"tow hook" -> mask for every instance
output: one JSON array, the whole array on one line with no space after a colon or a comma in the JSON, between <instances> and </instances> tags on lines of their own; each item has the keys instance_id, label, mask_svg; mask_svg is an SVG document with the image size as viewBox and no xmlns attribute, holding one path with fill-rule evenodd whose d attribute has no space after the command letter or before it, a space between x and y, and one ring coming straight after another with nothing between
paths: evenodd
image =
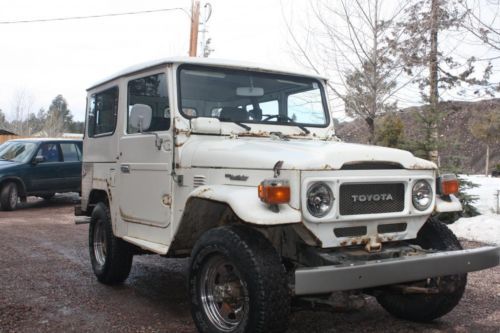
<instances>
[{"instance_id":1,"label":"tow hook","mask_svg":"<svg viewBox=\"0 0 500 333\"><path fill-rule=\"evenodd\" d=\"M382 248L382 243L377 240L374 238L370 237L370 239L368 243L366 244L365 248L367 252L380 252Z\"/></svg>"}]
</instances>

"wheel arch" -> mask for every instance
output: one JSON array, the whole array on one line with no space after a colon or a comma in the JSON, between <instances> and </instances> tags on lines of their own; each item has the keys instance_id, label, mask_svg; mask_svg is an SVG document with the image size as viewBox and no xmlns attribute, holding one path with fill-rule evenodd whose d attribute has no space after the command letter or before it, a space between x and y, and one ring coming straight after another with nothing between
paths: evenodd
<instances>
[{"instance_id":1,"label":"wheel arch","mask_svg":"<svg viewBox=\"0 0 500 333\"><path fill-rule=\"evenodd\" d=\"M227 203L217 201L193 196L187 200L182 217L179 223L173 241L169 249L178 252L185 252L189 254L197 240L208 230L221 226L229 224L237 224L242 222Z\"/></svg>"},{"instance_id":2,"label":"wheel arch","mask_svg":"<svg viewBox=\"0 0 500 333\"><path fill-rule=\"evenodd\" d=\"M26 197L27 195L26 187L24 181L19 177L13 176L9 176L0 180L0 189L3 188L4 185L10 182L14 182L17 185L20 197Z\"/></svg>"},{"instance_id":3,"label":"wheel arch","mask_svg":"<svg viewBox=\"0 0 500 333\"><path fill-rule=\"evenodd\" d=\"M86 213L89 217L92 213L93 208L98 204L96 203L102 202L107 206L109 207L109 200L108 195L106 191L101 189L92 189L90 193L89 193L87 206L86 211Z\"/></svg>"},{"instance_id":4,"label":"wheel arch","mask_svg":"<svg viewBox=\"0 0 500 333\"><path fill-rule=\"evenodd\" d=\"M210 229L229 224L242 224L257 228L269 238L273 238L271 230L276 230L280 228L288 228L294 225L301 225L302 217L300 211L293 208L288 205L280 205L279 213L274 212L258 198L256 187L225 185L214 185L196 188L189 196L184 206L183 213L176 227L170 249L177 253L184 253L188 254L202 234Z\"/></svg>"}]
</instances>

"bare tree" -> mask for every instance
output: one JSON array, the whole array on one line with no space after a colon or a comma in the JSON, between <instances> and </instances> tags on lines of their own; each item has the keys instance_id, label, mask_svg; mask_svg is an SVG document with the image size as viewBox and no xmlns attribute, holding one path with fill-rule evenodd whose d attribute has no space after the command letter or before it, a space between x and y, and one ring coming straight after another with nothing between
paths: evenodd
<instances>
[{"instance_id":1,"label":"bare tree","mask_svg":"<svg viewBox=\"0 0 500 333\"><path fill-rule=\"evenodd\" d=\"M28 130L24 125L24 120L28 117L31 110L33 106L34 101L34 97L28 90L24 89L20 89L15 92L13 97L12 104L12 109L14 113L14 119L11 124L12 129L19 135L29 135Z\"/></svg>"},{"instance_id":2,"label":"bare tree","mask_svg":"<svg viewBox=\"0 0 500 333\"><path fill-rule=\"evenodd\" d=\"M487 1L486 6L482 5L481 2L473 1L460 1L460 4L464 9L467 14L465 19L461 25L476 37L495 50L500 51L500 1L496 0ZM487 13L484 12L486 9Z\"/></svg>"},{"instance_id":3,"label":"bare tree","mask_svg":"<svg viewBox=\"0 0 500 333\"><path fill-rule=\"evenodd\" d=\"M329 87L336 101L341 100L347 114L364 119L370 131L369 141L373 143L375 136L375 119L386 111L396 109L394 95L412 80L401 80L404 69L400 64L391 60L391 51L387 41L393 24L404 11L405 1L396 6L392 0L390 12L384 5L384 0L344 0L334 1L318 0L311 4L311 12L304 22L298 25L303 29L299 30L292 28L294 24L293 12L286 12L282 3L283 13L293 50L293 55L298 63L318 73L327 73L330 78Z\"/></svg>"},{"instance_id":4,"label":"bare tree","mask_svg":"<svg viewBox=\"0 0 500 333\"><path fill-rule=\"evenodd\" d=\"M424 147L427 158L439 164L438 126L442 116L439 104L441 92L457 88L464 84L471 86L487 86L492 69L492 66L486 66L480 78L477 77L478 72L475 67L477 58L473 56L461 61L455 60L460 57L457 50L462 43L453 47L446 43L441 43L445 38L447 33L453 30L461 34L463 40L466 36L466 32L462 28L468 13L462 4L464 0L414 0L406 10L404 18L396 25L394 41L390 43L395 55L400 63L404 65L407 73L411 75L416 71L420 72L415 81L419 86L423 100L429 104L419 116L426 134L421 142Z\"/></svg>"},{"instance_id":5,"label":"bare tree","mask_svg":"<svg viewBox=\"0 0 500 333\"><path fill-rule=\"evenodd\" d=\"M465 18L462 23L462 27L477 39L481 41L483 45L489 47L488 57L483 58L479 57L474 60L480 62L486 62L486 67L489 71L486 79L490 78L489 75L493 66L493 62L500 59L500 0L492 0L479 2L470 0L464 0L459 2L466 14ZM483 91L488 95L493 96L500 91L500 82L488 82L485 80L483 83ZM478 90L474 93L478 94L481 90Z\"/></svg>"}]
</instances>

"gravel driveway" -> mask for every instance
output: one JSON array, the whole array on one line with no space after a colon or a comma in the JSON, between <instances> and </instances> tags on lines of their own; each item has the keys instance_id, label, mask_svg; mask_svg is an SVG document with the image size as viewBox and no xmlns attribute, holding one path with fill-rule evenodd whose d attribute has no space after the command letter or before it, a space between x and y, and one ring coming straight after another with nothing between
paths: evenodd
<instances>
[{"instance_id":1,"label":"gravel driveway","mask_svg":"<svg viewBox=\"0 0 500 333\"><path fill-rule=\"evenodd\" d=\"M190 316L185 281L186 277L187 259L167 259L152 255L135 257L131 275L123 286L109 287L98 283L91 270L87 247L87 225L74 225L72 213L77 196L57 196L50 202L32 199L16 212L0 212L0 283L0 332L177 332L196 332ZM343 332L500 332L500 267L469 274L469 283L463 299L453 312L430 324L420 324L402 321L391 317L372 299L368 299L366 306L359 310L347 312L312 311L308 310L295 311L291 317L289 333ZM466 242L465 247L474 247L478 244Z\"/></svg>"}]
</instances>

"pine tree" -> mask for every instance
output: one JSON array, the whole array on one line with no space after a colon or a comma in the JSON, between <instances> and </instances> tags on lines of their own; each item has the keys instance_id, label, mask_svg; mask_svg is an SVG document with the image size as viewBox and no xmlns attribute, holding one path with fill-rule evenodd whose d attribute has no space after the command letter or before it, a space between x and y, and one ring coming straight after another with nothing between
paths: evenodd
<instances>
[{"instance_id":1,"label":"pine tree","mask_svg":"<svg viewBox=\"0 0 500 333\"><path fill-rule=\"evenodd\" d=\"M48 136L58 136L62 134L65 130L69 129L73 121L73 117L65 99L62 95L57 95L53 100L51 104L48 109L45 123L44 128Z\"/></svg>"},{"instance_id":2,"label":"pine tree","mask_svg":"<svg viewBox=\"0 0 500 333\"><path fill-rule=\"evenodd\" d=\"M415 81L419 86L423 100L429 103L429 107L425 108L420 117L420 123L424 130L425 136L421 141L420 149L425 153L425 157L439 164L438 146L439 140L438 126L442 116L439 103L440 91L453 88L459 86L463 83L470 85L486 85L491 71L490 65L485 69L482 80L474 77L476 57L471 57L460 64L450 55L444 55L443 46L440 42L439 36L449 30L460 29L467 15L461 0L415 0L406 11L406 15L403 20L398 23L394 32L394 40L390 43L394 55L398 57L399 61L404 67L408 75L416 75Z\"/></svg>"},{"instance_id":3,"label":"pine tree","mask_svg":"<svg viewBox=\"0 0 500 333\"><path fill-rule=\"evenodd\" d=\"M376 143L383 146L395 148L404 148L405 146L404 124L400 117L394 113L390 113L380 118L377 124L376 139Z\"/></svg>"}]
</instances>

